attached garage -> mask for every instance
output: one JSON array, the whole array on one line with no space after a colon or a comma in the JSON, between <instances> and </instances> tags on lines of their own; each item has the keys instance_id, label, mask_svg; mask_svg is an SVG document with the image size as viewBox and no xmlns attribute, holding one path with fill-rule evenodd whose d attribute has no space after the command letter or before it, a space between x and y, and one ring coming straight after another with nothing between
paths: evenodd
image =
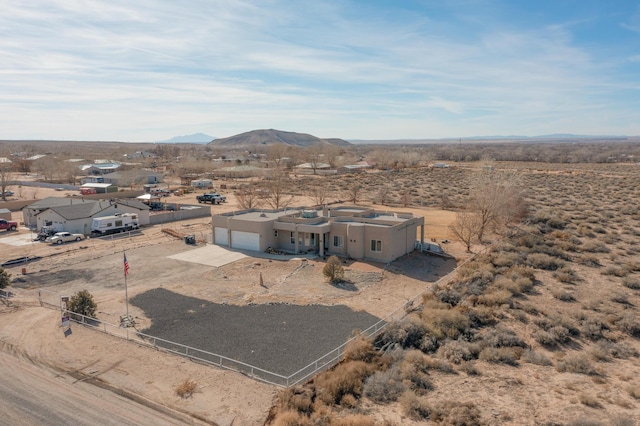
<instances>
[{"instance_id":1,"label":"attached garage","mask_svg":"<svg viewBox=\"0 0 640 426\"><path fill-rule=\"evenodd\" d=\"M238 231L231 231L231 248L238 249L256 251L260 251L260 234L258 233Z\"/></svg>"},{"instance_id":2,"label":"attached garage","mask_svg":"<svg viewBox=\"0 0 640 426\"><path fill-rule=\"evenodd\" d=\"M228 246L229 243L228 238L228 229L226 228L215 227L215 229L214 240L216 245L221 245Z\"/></svg>"}]
</instances>

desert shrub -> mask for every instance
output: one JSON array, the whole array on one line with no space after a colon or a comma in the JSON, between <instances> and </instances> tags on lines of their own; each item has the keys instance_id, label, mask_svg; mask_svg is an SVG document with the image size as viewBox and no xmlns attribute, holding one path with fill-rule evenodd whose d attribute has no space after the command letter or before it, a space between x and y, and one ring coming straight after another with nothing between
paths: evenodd
<instances>
[{"instance_id":1,"label":"desert shrub","mask_svg":"<svg viewBox=\"0 0 640 426\"><path fill-rule=\"evenodd\" d=\"M637 278L633 277L624 277L622 281L623 286L624 286L631 289L638 290L640 289L640 282Z\"/></svg>"},{"instance_id":2,"label":"desert shrub","mask_svg":"<svg viewBox=\"0 0 640 426\"><path fill-rule=\"evenodd\" d=\"M521 358L525 362L537 365L544 366L549 366L553 364L544 354L530 350L525 350Z\"/></svg>"},{"instance_id":3,"label":"desert shrub","mask_svg":"<svg viewBox=\"0 0 640 426\"><path fill-rule=\"evenodd\" d=\"M307 426L312 424L309 418L296 411L283 411L278 414L273 423L274 426Z\"/></svg>"},{"instance_id":4,"label":"desert shrub","mask_svg":"<svg viewBox=\"0 0 640 426\"><path fill-rule=\"evenodd\" d=\"M333 283L342 280L344 276L344 269L341 262L336 255L331 255L323 268L323 274L329 281Z\"/></svg>"},{"instance_id":5,"label":"desert shrub","mask_svg":"<svg viewBox=\"0 0 640 426\"><path fill-rule=\"evenodd\" d=\"M399 401L404 415L416 421L425 420L430 418L431 408L426 398L424 397L418 397L413 391L407 391L400 396Z\"/></svg>"},{"instance_id":6,"label":"desert shrub","mask_svg":"<svg viewBox=\"0 0 640 426\"><path fill-rule=\"evenodd\" d=\"M575 283L578 278L574 270L566 266L564 266L558 270L553 273L553 277L559 281L565 283Z\"/></svg>"},{"instance_id":7,"label":"desert shrub","mask_svg":"<svg viewBox=\"0 0 640 426\"><path fill-rule=\"evenodd\" d=\"M401 394L407 389L400 376L400 369L396 366L395 366L385 371L377 371L366 379L364 383L364 395L378 403L386 403L396 401Z\"/></svg>"},{"instance_id":8,"label":"desert shrub","mask_svg":"<svg viewBox=\"0 0 640 426\"><path fill-rule=\"evenodd\" d=\"M603 331L609 328L600 319L596 318L588 318L583 321L582 326L581 333L586 337L592 340L600 340L603 336Z\"/></svg>"},{"instance_id":9,"label":"desert shrub","mask_svg":"<svg viewBox=\"0 0 640 426\"><path fill-rule=\"evenodd\" d=\"M485 361L493 363L502 363L514 366L518 364L517 362L520 357L522 351L520 348L516 348L500 347L501 348L486 347L481 351L479 355L479 359Z\"/></svg>"},{"instance_id":10,"label":"desert shrub","mask_svg":"<svg viewBox=\"0 0 640 426\"><path fill-rule=\"evenodd\" d=\"M375 367L362 361L351 361L338 365L335 369L322 373L314 380L317 391L317 397L327 405L332 405L339 404L344 395L350 394L357 398L362 394L363 383L364 379L372 373Z\"/></svg>"},{"instance_id":11,"label":"desert shrub","mask_svg":"<svg viewBox=\"0 0 640 426\"><path fill-rule=\"evenodd\" d=\"M558 362L556 367L557 371L562 372L566 372L579 374L592 375L600 375L597 371L593 366L591 361L586 354L577 354L573 355L569 355L562 360Z\"/></svg>"},{"instance_id":12,"label":"desert shrub","mask_svg":"<svg viewBox=\"0 0 640 426\"><path fill-rule=\"evenodd\" d=\"M497 267L510 267L518 263L522 262L522 258L519 254L512 252L499 252L493 254L491 262Z\"/></svg>"},{"instance_id":13,"label":"desert shrub","mask_svg":"<svg viewBox=\"0 0 640 426\"><path fill-rule=\"evenodd\" d=\"M480 410L471 402L444 401L433 404L430 419L434 422L449 425L468 426L479 425L481 419Z\"/></svg>"},{"instance_id":14,"label":"desert shrub","mask_svg":"<svg viewBox=\"0 0 640 426\"><path fill-rule=\"evenodd\" d=\"M410 316L400 321L394 322L388 325L380 335L375 340L374 345L379 348L392 345L397 345L403 348L420 348L427 330L423 322L417 316ZM436 342L436 350L437 348L437 340Z\"/></svg>"},{"instance_id":15,"label":"desert shrub","mask_svg":"<svg viewBox=\"0 0 640 426\"><path fill-rule=\"evenodd\" d=\"M345 360L358 360L370 363L375 361L379 356L379 354L373 345L372 341L362 336L358 336L348 343L345 348Z\"/></svg>"},{"instance_id":16,"label":"desert shrub","mask_svg":"<svg viewBox=\"0 0 640 426\"><path fill-rule=\"evenodd\" d=\"M631 385L627 387L627 391L631 397L637 400L640 400L640 386L635 385Z\"/></svg>"},{"instance_id":17,"label":"desert shrub","mask_svg":"<svg viewBox=\"0 0 640 426\"><path fill-rule=\"evenodd\" d=\"M615 291L611 296L610 300L616 303L625 304L625 305L629 304L629 302L627 294L623 293L624 292Z\"/></svg>"},{"instance_id":18,"label":"desert shrub","mask_svg":"<svg viewBox=\"0 0 640 426\"><path fill-rule=\"evenodd\" d=\"M446 338L455 339L469 330L470 325L469 318L461 312L455 308L453 309L445 310L425 309L421 314L425 326L430 334L440 339Z\"/></svg>"},{"instance_id":19,"label":"desert shrub","mask_svg":"<svg viewBox=\"0 0 640 426\"><path fill-rule=\"evenodd\" d=\"M3 289L9 286L10 282L11 274L7 272L4 268L0 268L0 289Z\"/></svg>"},{"instance_id":20,"label":"desert shrub","mask_svg":"<svg viewBox=\"0 0 640 426\"><path fill-rule=\"evenodd\" d=\"M296 387L283 390L278 397L278 406L281 412L290 411L298 412L307 416L311 414L314 410L313 399L313 392L309 389L301 387Z\"/></svg>"},{"instance_id":21,"label":"desert shrub","mask_svg":"<svg viewBox=\"0 0 640 426\"><path fill-rule=\"evenodd\" d=\"M586 241L582 246L582 250L586 252L593 253L609 253L610 249L604 244L600 242L596 241Z\"/></svg>"},{"instance_id":22,"label":"desert shrub","mask_svg":"<svg viewBox=\"0 0 640 426\"><path fill-rule=\"evenodd\" d=\"M195 393L197 389L197 382L187 379L186 379L174 389L176 395L183 399L191 397Z\"/></svg>"},{"instance_id":23,"label":"desert shrub","mask_svg":"<svg viewBox=\"0 0 640 426\"><path fill-rule=\"evenodd\" d=\"M458 273L458 278L460 282L465 284L472 294L474 294L473 289L482 290L493 281L495 274L495 269L492 264L486 261L482 258L479 258L474 261L460 267Z\"/></svg>"},{"instance_id":24,"label":"desert shrub","mask_svg":"<svg viewBox=\"0 0 640 426\"><path fill-rule=\"evenodd\" d=\"M95 318L95 312L97 308L97 304L94 302L93 297L87 290L80 290L76 295L72 296L68 306L68 310L74 313L80 314L88 317Z\"/></svg>"},{"instance_id":25,"label":"desert shrub","mask_svg":"<svg viewBox=\"0 0 640 426\"><path fill-rule=\"evenodd\" d=\"M582 404L592 408L600 408L604 407L602 405L595 396L589 394L581 393L578 397L579 400Z\"/></svg>"},{"instance_id":26,"label":"desert shrub","mask_svg":"<svg viewBox=\"0 0 640 426\"><path fill-rule=\"evenodd\" d=\"M637 356L637 351L632 347L624 343L619 343L606 340L600 340L592 349L592 355L597 359L603 361L608 361L612 357L621 359L625 359L630 357Z\"/></svg>"},{"instance_id":27,"label":"desert shrub","mask_svg":"<svg viewBox=\"0 0 640 426\"><path fill-rule=\"evenodd\" d=\"M538 269L549 270L553 271L558 269L563 266L564 266L564 262L561 260L548 255L544 253L532 253L527 256L527 264L533 267Z\"/></svg>"},{"instance_id":28,"label":"desert shrub","mask_svg":"<svg viewBox=\"0 0 640 426\"><path fill-rule=\"evenodd\" d=\"M429 370L430 362L430 358L420 351L416 350L410 350L405 353L405 357L400 366L400 377L405 383L410 385L413 390L419 393L424 393L432 389L433 387L427 372Z\"/></svg>"},{"instance_id":29,"label":"desert shrub","mask_svg":"<svg viewBox=\"0 0 640 426\"><path fill-rule=\"evenodd\" d=\"M473 355L469 348L470 344L466 342L454 340L455 341L447 341L444 345L439 348L438 353L439 356L442 357L455 364L459 364L465 361L473 359L478 356Z\"/></svg>"},{"instance_id":30,"label":"desert shrub","mask_svg":"<svg viewBox=\"0 0 640 426\"><path fill-rule=\"evenodd\" d=\"M512 293L506 290L496 290L483 294L477 298L477 303L482 305L489 306L500 306L506 304L508 304L512 297Z\"/></svg>"},{"instance_id":31,"label":"desert shrub","mask_svg":"<svg viewBox=\"0 0 640 426\"><path fill-rule=\"evenodd\" d=\"M552 328L557 326L564 327L569 335L574 337L580 335L580 330L577 323L573 319L568 316L564 315L554 315L549 317L549 325L550 323Z\"/></svg>"},{"instance_id":32,"label":"desert shrub","mask_svg":"<svg viewBox=\"0 0 640 426\"><path fill-rule=\"evenodd\" d=\"M554 298L561 301L567 302L571 302L575 301L575 300L574 296L570 293L562 289L556 288L552 289L551 288L551 293Z\"/></svg>"},{"instance_id":33,"label":"desert shrub","mask_svg":"<svg viewBox=\"0 0 640 426\"><path fill-rule=\"evenodd\" d=\"M506 326L498 325L497 327L488 331L483 337L483 342L490 347L525 347L527 346L521 338L512 330Z\"/></svg>"},{"instance_id":34,"label":"desert shrub","mask_svg":"<svg viewBox=\"0 0 640 426\"><path fill-rule=\"evenodd\" d=\"M632 313L627 313L623 315L617 323L621 330L634 337L640 337L640 320L638 320L637 316Z\"/></svg>"},{"instance_id":35,"label":"desert shrub","mask_svg":"<svg viewBox=\"0 0 640 426\"><path fill-rule=\"evenodd\" d=\"M593 267L599 267L601 266L600 259L598 256L589 254L584 254L577 259L578 263L579 263L586 266Z\"/></svg>"},{"instance_id":36,"label":"desert shrub","mask_svg":"<svg viewBox=\"0 0 640 426\"><path fill-rule=\"evenodd\" d=\"M559 344L565 343L570 340L569 333L567 329L561 326L550 327L548 330L536 330L532 333L532 337L540 344L547 347L553 347Z\"/></svg>"},{"instance_id":37,"label":"desert shrub","mask_svg":"<svg viewBox=\"0 0 640 426\"><path fill-rule=\"evenodd\" d=\"M480 376L481 374L473 362L469 361L466 361L461 363L459 369L463 372L470 376Z\"/></svg>"},{"instance_id":38,"label":"desert shrub","mask_svg":"<svg viewBox=\"0 0 640 426\"><path fill-rule=\"evenodd\" d=\"M608 266L600 273L603 275L610 275L618 277L625 277L628 273L629 272L625 267L619 266Z\"/></svg>"},{"instance_id":39,"label":"desert shrub","mask_svg":"<svg viewBox=\"0 0 640 426\"><path fill-rule=\"evenodd\" d=\"M478 328L489 325L493 325L497 323L496 313L494 309L486 306L477 306L473 308L466 307L466 315L468 316L471 327Z\"/></svg>"}]
</instances>

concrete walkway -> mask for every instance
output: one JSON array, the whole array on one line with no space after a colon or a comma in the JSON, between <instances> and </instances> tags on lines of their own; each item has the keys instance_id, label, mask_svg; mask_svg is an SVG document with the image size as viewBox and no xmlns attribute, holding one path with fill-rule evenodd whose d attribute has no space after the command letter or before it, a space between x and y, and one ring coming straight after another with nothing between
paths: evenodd
<instances>
[{"instance_id":1,"label":"concrete walkway","mask_svg":"<svg viewBox=\"0 0 640 426\"><path fill-rule=\"evenodd\" d=\"M216 245L211 245L207 244L206 246L169 256L168 258L206 265L216 267L220 267L225 265L247 257L244 253L236 250L230 250L224 247Z\"/></svg>"}]
</instances>

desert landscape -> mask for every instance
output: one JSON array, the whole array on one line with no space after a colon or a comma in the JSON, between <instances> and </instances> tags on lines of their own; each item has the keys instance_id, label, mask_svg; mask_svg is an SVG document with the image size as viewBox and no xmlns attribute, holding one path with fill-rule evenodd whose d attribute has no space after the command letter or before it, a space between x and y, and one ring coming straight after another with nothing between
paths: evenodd
<instances>
[{"instance_id":1,"label":"desert landscape","mask_svg":"<svg viewBox=\"0 0 640 426\"><path fill-rule=\"evenodd\" d=\"M441 247L451 258L414 252L388 264L344 258L345 281L330 284L322 273L326 259L310 256L270 257L263 253L243 252L244 257L216 267L198 260L217 256L211 241L211 219L206 217L143 227L141 234L128 238L93 238L58 246L32 241L33 231L25 228L0 234L1 259L40 256L41 260L5 268L11 275L8 298L1 307L0 343L3 355L11 357L2 366L46 394L82 386L83 406L108 409L119 404L100 392L121 396L134 404L128 417L113 420L113 424L317 425L489 424L631 425L640 421L639 341L640 265L637 238L640 233L640 211L637 205L640 169L633 159L640 149L634 142L616 145L605 142L582 145L468 145L461 159L456 145L339 148L322 154L349 161L366 158L376 165L358 174L326 174L286 169L286 188L281 196L290 206L359 205L425 216L425 238ZM176 195L182 174L211 172L215 187L228 201L210 208L215 213L251 208L273 208L269 193L278 181L272 175L224 176L215 161L202 159L221 148L176 145L160 149L157 156L132 168L165 168L164 186L172 191L164 203L195 204L198 191ZM252 379L249 375L213 367L136 342L136 332L172 333L190 347L200 340L251 364L281 373L343 343L362 328L394 312L391 323L371 339L357 338L347 346L344 360L335 367L287 389ZM73 323L68 330L60 324L60 310L53 309L61 296L72 296L82 290L89 291L97 304L96 319L117 326L126 309L136 321L129 340ZM51 182L52 186L72 183L78 176L40 171L35 164L29 174L13 171L2 189L15 192L8 202L71 195L74 191L12 184L16 180ZM505 211L494 211L480 239L477 222L469 229L462 220L481 216L480 194L493 194ZM107 158L130 147L116 144L92 155ZM279 313L261 311L262 323L250 311L267 306L284 310ZM126 307L122 253L129 261ZM320 154L299 148L300 161ZM182 235L195 234L197 245L185 245ZM343 326L311 327L334 319ZM264 148L264 158L276 157L276 148ZM556 153L542 161L533 161L541 152ZM227 323L220 317L225 311L236 320ZM21 211L15 210L11 219L23 222ZM309 323L294 319L308 311ZM266 323L269 330L248 334ZM56 152L73 151L61 143ZM566 159L580 151L581 161ZM283 320L295 308L301 312ZM43 411L56 413L54 404ZM16 148L6 143L7 153Z\"/></svg>"}]
</instances>

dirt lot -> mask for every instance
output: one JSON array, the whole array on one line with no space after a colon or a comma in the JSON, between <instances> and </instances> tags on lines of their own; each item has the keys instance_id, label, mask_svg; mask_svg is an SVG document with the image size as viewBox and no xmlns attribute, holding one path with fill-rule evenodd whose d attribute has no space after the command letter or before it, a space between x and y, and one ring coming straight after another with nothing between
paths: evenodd
<instances>
[{"instance_id":1,"label":"dirt lot","mask_svg":"<svg viewBox=\"0 0 640 426\"><path fill-rule=\"evenodd\" d=\"M322 262L314 260L271 261L249 257L219 268L172 259L167 256L195 249L162 231L162 226L147 227L141 236L113 241L93 239L54 247L29 241L30 231L21 228L17 234L0 234L0 255L2 259L30 256L42 256L41 260L26 265L26 274L22 276L21 267L9 268L14 277L14 305L1 313L0 340L3 350L64 374L71 372L97 377L115 387L150 401L216 424L262 424L278 389L251 380L240 374L205 366L168 354L141 347L133 343L76 326L72 326L72 334L65 336L60 325L59 312L39 307L35 300L39 289L53 300L60 295L71 295L84 288L92 293L98 305L98 318L115 325L126 311L123 272L123 253L125 249L130 268L127 284L129 298L142 297L148 290L161 289L186 297L202 299L218 304L237 305L283 303L302 305L341 305L381 318L430 287L430 283L437 280L453 269L455 262L422 255L410 256L384 271L384 265L355 262L345 265L352 285L343 287L328 285L321 274ZM163 225L181 233L210 234L210 222L207 218ZM199 390L190 398L182 399L175 395L175 387L186 379L196 381ZM129 303L129 311L135 317L138 329L153 327L151 320L136 304ZM444 230L446 219L440 217L433 227L435 238L449 237ZM231 195L228 204L212 207L212 211L227 211L236 208ZM174 201L188 202L185 195ZM262 273L264 287L258 285ZM452 245L452 249L461 251L460 247ZM40 190L39 195L44 196L46 191Z\"/></svg>"}]
</instances>

